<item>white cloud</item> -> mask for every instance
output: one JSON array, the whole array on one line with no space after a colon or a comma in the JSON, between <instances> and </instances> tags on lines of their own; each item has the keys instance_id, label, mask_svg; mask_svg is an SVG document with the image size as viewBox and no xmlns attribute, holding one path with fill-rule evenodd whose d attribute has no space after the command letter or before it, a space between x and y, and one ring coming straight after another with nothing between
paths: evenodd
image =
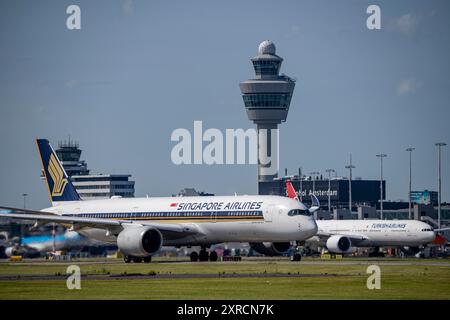
<instances>
[{"instance_id":1,"label":"white cloud","mask_svg":"<svg viewBox=\"0 0 450 320\"><path fill-rule=\"evenodd\" d=\"M404 79L399 82L397 88L397 93L400 95L405 95L410 93L414 93L418 89L421 87L421 83L417 80L414 78L410 78L408 79Z\"/></svg>"},{"instance_id":2,"label":"white cloud","mask_svg":"<svg viewBox=\"0 0 450 320\"><path fill-rule=\"evenodd\" d=\"M417 27L418 21L417 17L410 13L409 13L402 16L396 20L395 25L398 30L402 33L406 35L412 35L415 31Z\"/></svg>"},{"instance_id":3,"label":"white cloud","mask_svg":"<svg viewBox=\"0 0 450 320\"><path fill-rule=\"evenodd\" d=\"M125 0L122 7L122 10L125 15L132 15L134 12L134 7L133 0Z\"/></svg>"}]
</instances>

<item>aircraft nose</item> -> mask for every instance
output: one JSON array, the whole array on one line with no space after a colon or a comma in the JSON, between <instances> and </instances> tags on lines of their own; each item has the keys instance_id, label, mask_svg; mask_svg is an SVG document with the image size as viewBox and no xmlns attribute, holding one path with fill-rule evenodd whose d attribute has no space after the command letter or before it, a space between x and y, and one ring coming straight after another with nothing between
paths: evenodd
<instances>
[{"instance_id":1,"label":"aircraft nose","mask_svg":"<svg viewBox=\"0 0 450 320\"><path fill-rule=\"evenodd\" d=\"M433 231L429 231L428 233L427 231L427 236L428 242L430 242L434 241L437 235L437 233Z\"/></svg>"},{"instance_id":2,"label":"aircraft nose","mask_svg":"<svg viewBox=\"0 0 450 320\"><path fill-rule=\"evenodd\" d=\"M317 233L318 227L315 220L312 218L308 221L307 226L307 230L311 232L311 236L315 235Z\"/></svg>"}]
</instances>

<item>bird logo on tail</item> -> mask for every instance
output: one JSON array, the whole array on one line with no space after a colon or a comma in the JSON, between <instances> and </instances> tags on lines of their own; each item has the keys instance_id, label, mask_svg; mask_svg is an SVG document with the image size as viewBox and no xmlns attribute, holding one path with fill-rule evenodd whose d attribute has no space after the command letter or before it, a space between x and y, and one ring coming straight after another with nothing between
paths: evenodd
<instances>
[{"instance_id":1,"label":"bird logo on tail","mask_svg":"<svg viewBox=\"0 0 450 320\"><path fill-rule=\"evenodd\" d=\"M68 182L64 177L63 171L62 170L57 160L54 155L55 154L51 154L49 161L48 167L48 171L53 181L53 185L52 196L61 196L64 192L64 190Z\"/></svg>"}]
</instances>

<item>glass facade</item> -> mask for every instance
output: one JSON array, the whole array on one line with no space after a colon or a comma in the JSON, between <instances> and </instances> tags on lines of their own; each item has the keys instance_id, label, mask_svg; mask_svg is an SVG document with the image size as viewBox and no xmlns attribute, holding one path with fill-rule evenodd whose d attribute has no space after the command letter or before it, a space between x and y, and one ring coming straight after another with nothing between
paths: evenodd
<instances>
[{"instance_id":1,"label":"glass facade","mask_svg":"<svg viewBox=\"0 0 450 320\"><path fill-rule=\"evenodd\" d=\"M256 108L266 107L287 109L289 106L289 94L285 93L260 93L258 94L244 94L243 97L245 107L249 109Z\"/></svg>"},{"instance_id":2,"label":"glass facade","mask_svg":"<svg viewBox=\"0 0 450 320\"><path fill-rule=\"evenodd\" d=\"M106 182L113 181L128 181L129 176L128 175L126 176L107 176L103 177L87 176L78 176L72 177L72 181L75 182L95 182L108 181Z\"/></svg>"},{"instance_id":3,"label":"glass facade","mask_svg":"<svg viewBox=\"0 0 450 320\"><path fill-rule=\"evenodd\" d=\"M120 185L111 185L107 184L109 185L76 185L76 189L79 190L98 189L134 189L134 184Z\"/></svg>"},{"instance_id":4,"label":"glass facade","mask_svg":"<svg viewBox=\"0 0 450 320\"><path fill-rule=\"evenodd\" d=\"M328 191L328 180L302 180L301 187L299 178L292 178L291 181L294 188L297 192L301 191L302 202L309 204L312 202L310 197L314 189L314 193L322 204L326 206L328 202L328 194L330 194L330 198L332 206L348 206L349 196L349 187L348 180L331 180L330 193ZM352 180L352 199L353 203L365 204L375 206L379 203L380 193L380 182L376 180ZM259 195L275 195L286 196L286 185L283 179L278 180L259 182ZM385 200L386 183L383 180L383 199ZM389 211L388 204L390 203L384 202L385 209Z\"/></svg>"},{"instance_id":5,"label":"glass facade","mask_svg":"<svg viewBox=\"0 0 450 320\"><path fill-rule=\"evenodd\" d=\"M255 72L257 76L266 75L278 75L279 70L281 65L280 61L268 60L255 60L257 61L253 61L253 64Z\"/></svg>"}]
</instances>

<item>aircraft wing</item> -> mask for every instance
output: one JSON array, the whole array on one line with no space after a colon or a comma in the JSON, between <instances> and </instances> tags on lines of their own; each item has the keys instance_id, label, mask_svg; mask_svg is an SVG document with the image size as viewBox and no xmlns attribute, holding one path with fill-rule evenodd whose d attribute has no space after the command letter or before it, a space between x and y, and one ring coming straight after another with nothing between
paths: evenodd
<instances>
[{"instance_id":1,"label":"aircraft wing","mask_svg":"<svg viewBox=\"0 0 450 320\"><path fill-rule=\"evenodd\" d=\"M179 224L158 223L137 221L119 220L96 218L91 218L72 216L62 216L47 212L41 212L38 214L32 210L0 207L0 218L4 218L20 220L34 220L41 224L51 223L68 224L72 225L74 230L78 230L84 227L98 228L107 230L116 235L122 231L124 225L149 226L157 229L161 232L165 239L174 239L201 233L193 226L186 227Z\"/></svg>"},{"instance_id":2,"label":"aircraft wing","mask_svg":"<svg viewBox=\"0 0 450 320\"><path fill-rule=\"evenodd\" d=\"M450 227L446 227L444 228L434 229L432 230L438 232L443 231L449 231L450 229Z\"/></svg>"},{"instance_id":3,"label":"aircraft wing","mask_svg":"<svg viewBox=\"0 0 450 320\"><path fill-rule=\"evenodd\" d=\"M23 209L10 207L0 207L0 214L3 213L17 213L28 214L47 215L56 215L56 214L51 212L37 211L27 209Z\"/></svg>"}]
</instances>

